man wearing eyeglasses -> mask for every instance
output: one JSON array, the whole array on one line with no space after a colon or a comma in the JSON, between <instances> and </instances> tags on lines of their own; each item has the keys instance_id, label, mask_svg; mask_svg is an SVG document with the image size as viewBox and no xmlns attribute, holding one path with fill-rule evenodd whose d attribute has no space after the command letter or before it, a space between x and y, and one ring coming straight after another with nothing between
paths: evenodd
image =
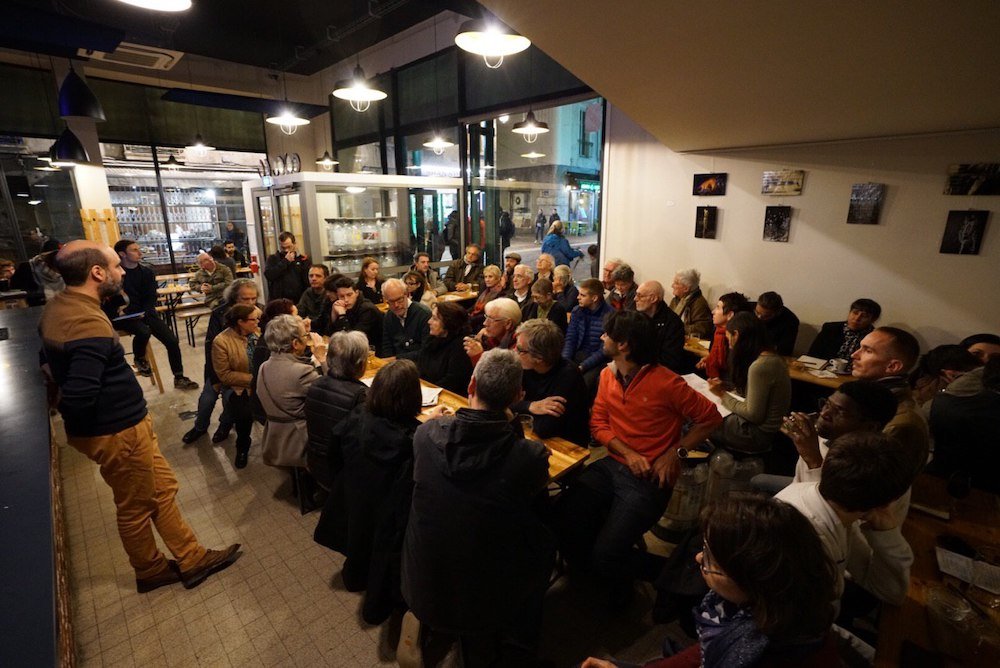
<instances>
[{"instance_id":1,"label":"man wearing eyeglasses","mask_svg":"<svg viewBox=\"0 0 1000 668\"><path fill-rule=\"evenodd\" d=\"M382 289L383 297L390 309L384 316L382 331L381 357L405 356L409 353L417 354L429 336L429 328L430 310L423 304L411 301L405 285L400 279L388 279L383 284Z\"/></svg>"},{"instance_id":2,"label":"man wearing eyeglasses","mask_svg":"<svg viewBox=\"0 0 1000 668\"><path fill-rule=\"evenodd\" d=\"M483 266L481 260L481 250L477 244L469 244L466 248L466 252L464 256L452 262L449 267L443 280L448 290L461 292L478 289L482 280Z\"/></svg>"}]
</instances>

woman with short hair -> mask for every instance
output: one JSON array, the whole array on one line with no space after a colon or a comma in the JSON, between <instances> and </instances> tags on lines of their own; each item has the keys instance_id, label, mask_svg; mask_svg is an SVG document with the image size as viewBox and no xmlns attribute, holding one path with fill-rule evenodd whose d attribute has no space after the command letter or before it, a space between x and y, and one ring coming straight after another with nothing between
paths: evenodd
<instances>
[{"instance_id":1,"label":"woman with short hair","mask_svg":"<svg viewBox=\"0 0 1000 668\"><path fill-rule=\"evenodd\" d=\"M421 378L462 396L466 394L473 367L463 348L463 338L469 333L468 316L463 308L454 302L440 302L432 305L432 313L429 323L430 336L418 352L412 358L419 369Z\"/></svg>"},{"instance_id":2,"label":"woman with short hair","mask_svg":"<svg viewBox=\"0 0 1000 668\"><path fill-rule=\"evenodd\" d=\"M416 303L421 303L429 308L436 302L436 294L431 288L425 275L418 271L414 270L410 270L404 275L403 280L410 299Z\"/></svg>"},{"instance_id":3,"label":"woman with short hair","mask_svg":"<svg viewBox=\"0 0 1000 668\"><path fill-rule=\"evenodd\" d=\"M357 405L363 401L368 388L361 380L367 368L369 349L368 339L362 331L353 330L336 332L330 338L326 356L328 369L327 374L312 383L307 393L304 408L308 438L306 457L308 470L315 480L326 489L330 489L333 478L340 468L342 461L338 449L332 448L332 428Z\"/></svg>"},{"instance_id":4,"label":"woman with short hair","mask_svg":"<svg viewBox=\"0 0 1000 668\"><path fill-rule=\"evenodd\" d=\"M505 297L501 297L486 303L484 326L475 336L464 338L464 348L474 367L484 351L496 348L513 350L516 345L515 331L521 320L522 312L514 300Z\"/></svg>"},{"instance_id":5,"label":"woman with short hair","mask_svg":"<svg viewBox=\"0 0 1000 668\"><path fill-rule=\"evenodd\" d=\"M419 424L417 417L421 413L422 397L418 369L411 360L398 359L378 370L366 399L333 429L333 436L343 457L343 468L336 477L314 534L315 541L346 556L341 572L346 589L352 592L366 591L360 614L366 623L375 625L384 622L395 608L406 608L400 592L400 554L407 524L413 485L413 434ZM428 414L432 418L444 415L448 409L440 405Z\"/></svg>"},{"instance_id":6,"label":"woman with short hair","mask_svg":"<svg viewBox=\"0 0 1000 668\"><path fill-rule=\"evenodd\" d=\"M531 287L531 303L524 307L522 320L526 321L537 318L546 319L554 323L564 335L568 325L568 314L561 304L554 299L552 282L547 279L541 277Z\"/></svg>"},{"instance_id":7,"label":"woman with short hair","mask_svg":"<svg viewBox=\"0 0 1000 668\"><path fill-rule=\"evenodd\" d=\"M480 292L476 301L469 311L470 325L473 330L481 328L484 320L486 305L503 294L502 270L493 264L485 266L482 272L484 287Z\"/></svg>"},{"instance_id":8,"label":"woman with short hair","mask_svg":"<svg viewBox=\"0 0 1000 668\"><path fill-rule=\"evenodd\" d=\"M237 434L234 467L241 469L247 465L253 419L251 404L252 384L253 376L250 369L250 363L256 341L261 311L254 305L237 304L228 310L225 317L226 328L212 342L211 358L213 369L220 382L216 390L222 389L224 409L233 420Z\"/></svg>"}]
</instances>

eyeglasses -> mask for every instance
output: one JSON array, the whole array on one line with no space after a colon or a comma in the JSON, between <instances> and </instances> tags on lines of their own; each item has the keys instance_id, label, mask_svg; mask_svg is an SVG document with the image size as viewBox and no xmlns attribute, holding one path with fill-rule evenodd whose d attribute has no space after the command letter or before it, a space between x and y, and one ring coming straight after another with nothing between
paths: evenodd
<instances>
[{"instance_id":1,"label":"eyeglasses","mask_svg":"<svg viewBox=\"0 0 1000 668\"><path fill-rule=\"evenodd\" d=\"M516 345L516 352L520 354L534 355L535 353L531 350L527 348L523 347L519 345Z\"/></svg>"},{"instance_id":2,"label":"eyeglasses","mask_svg":"<svg viewBox=\"0 0 1000 668\"><path fill-rule=\"evenodd\" d=\"M411 281L406 281L405 284L409 286L418 286L419 284L419 282L410 280Z\"/></svg>"},{"instance_id":3,"label":"eyeglasses","mask_svg":"<svg viewBox=\"0 0 1000 668\"><path fill-rule=\"evenodd\" d=\"M703 540L702 559L700 566L700 569L703 574L717 575L719 576L728 577L727 574L719 570L711 568L711 561L710 554L711 554L707 545L707 541Z\"/></svg>"}]
</instances>

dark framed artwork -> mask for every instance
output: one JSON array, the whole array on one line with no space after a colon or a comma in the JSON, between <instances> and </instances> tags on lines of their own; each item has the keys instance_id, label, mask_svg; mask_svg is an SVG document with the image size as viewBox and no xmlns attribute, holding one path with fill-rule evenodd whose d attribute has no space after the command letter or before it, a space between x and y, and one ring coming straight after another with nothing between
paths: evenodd
<instances>
[{"instance_id":1,"label":"dark framed artwork","mask_svg":"<svg viewBox=\"0 0 1000 668\"><path fill-rule=\"evenodd\" d=\"M990 212L985 210L959 210L949 212L939 252L943 254L957 254L978 255Z\"/></svg>"},{"instance_id":2,"label":"dark framed artwork","mask_svg":"<svg viewBox=\"0 0 1000 668\"><path fill-rule=\"evenodd\" d=\"M972 195L991 196L1000 195L1000 163L973 163L949 165L947 183L943 194L950 195Z\"/></svg>"},{"instance_id":3,"label":"dark framed artwork","mask_svg":"<svg viewBox=\"0 0 1000 668\"><path fill-rule=\"evenodd\" d=\"M852 184L850 203L847 220L847 224L878 224L880 214L885 192L885 184L875 183Z\"/></svg>"},{"instance_id":4,"label":"dark framed artwork","mask_svg":"<svg viewBox=\"0 0 1000 668\"><path fill-rule=\"evenodd\" d=\"M787 206L766 206L763 234L763 241L788 243L789 239L791 216L791 207Z\"/></svg>"},{"instance_id":5,"label":"dark framed artwork","mask_svg":"<svg viewBox=\"0 0 1000 668\"><path fill-rule=\"evenodd\" d=\"M721 196L726 194L726 189L728 173L708 173L706 174L695 174L693 178L693 184L692 195L699 196Z\"/></svg>"},{"instance_id":6,"label":"dark framed artwork","mask_svg":"<svg viewBox=\"0 0 1000 668\"><path fill-rule=\"evenodd\" d=\"M776 171L764 171L762 177L762 186L761 193L766 195L783 196L794 196L801 195L804 179L804 171L800 170L780 170Z\"/></svg>"},{"instance_id":7,"label":"dark framed artwork","mask_svg":"<svg viewBox=\"0 0 1000 668\"><path fill-rule=\"evenodd\" d=\"M695 238L711 239L715 239L717 232L717 217L718 211L717 207L711 206L697 206L695 233Z\"/></svg>"}]
</instances>

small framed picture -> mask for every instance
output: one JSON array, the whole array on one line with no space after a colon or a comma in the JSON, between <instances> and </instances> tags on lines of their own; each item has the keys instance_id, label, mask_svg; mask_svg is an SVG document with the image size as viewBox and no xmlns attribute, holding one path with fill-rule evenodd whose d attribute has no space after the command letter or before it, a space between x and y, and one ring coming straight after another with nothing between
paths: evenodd
<instances>
[{"instance_id":1,"label":"small framed picture","mask_svg":"<svg viewBox=\"0 0 1000 668\"><path fill-rule=\"evenodd\" d=\"M761 193L766 195L783 196L794 196L801 195L804 178L804 171L800 170L779 170L777 171L767 171L763 172Z\"/></svg>"},{"instance_id":2,"label":"small framed picture","mask_svg":"<svg viewBox=\"0 0 1000 668\"><path fill-rule=\"evenodd\" d=\"M766 206L763 234L763 241L788 243L789 239L791 216L791 207L787 206Z\"/></svg>"},{"instance_id":3,"label":"small framed picture","mask_svg":"<svg viewBox=\"0 0 1000 668\"><path fill-rule=\"evenodd\" d=\"M990 212L985 210L966 210L964 211L950 211L947 220L939 252L943 254L957 254L978 255Z\"/></svg>"},{"instance_id":4,"label":"small framed picture","mask_svg":"<svg viewBox=\"0 0 1000 668\"><path fill-rule=\"evenodd\" d=\"M947 183L944 194L949 195L970 195L991 196L1000 195L1000 163L976 163L972 164L955 164L949 166Z\"/></svg>"},{"instance_id":5,"label":"small framed picture","mask_svg":"<svg viewBox=\"0 0 1000 668\"><path fill-rule=\"evenodd\" d=\"M864 183L862 184L853 184L847 220L847 224L874 224L878 223L886 185L878 183Z\"/></svg>"},{"instance_id":6,"label":"small framed picture","mask_svg":"<svg viewBox=\"0 0 1000 668\"><path fill-rule=\"evenodd\" d=\"M695 233L695 238L711 239L715 239L717 231L717 215L718 211L717 207L711 206L697 206Z\"/></svg>"},{"instance_id":7,"label":"small framed picture","mask_svg":"<svg viewBox=\"0 0 1000 668\"><path fill-rule=\"evenodd\" d=\"M727 177L728 173L709 173L705 174L694 174L693 183L692 195L699 196L721 196L726 194Z\"/></svg>"}]
</instances>

